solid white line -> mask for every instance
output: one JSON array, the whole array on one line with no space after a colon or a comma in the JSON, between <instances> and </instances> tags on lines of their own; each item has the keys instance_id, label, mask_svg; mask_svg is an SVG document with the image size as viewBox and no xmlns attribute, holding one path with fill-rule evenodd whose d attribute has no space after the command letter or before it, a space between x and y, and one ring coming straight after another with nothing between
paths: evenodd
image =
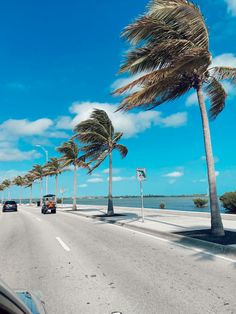
<instances>
[{"instance_id":1,"label":"solid white line","mask_svg":"<svg viewBox=\"0 0 236 314\"><path fill-rule=\"evenodd\" d=\"M169 243L173 245L177 246L197 252L207 255L213 256L224 260L229 262L236 263L236 260L220 255L204 251L205 250L197 248L190 246L186 246L182 244L177 243L170 240L158 237L154 235L148 234L140 231L134 230L127 228L125 229L130 231L135 232L139 234L140 234L153 238L163 242ZM111 225L114 226L116 225Z\"/></svg>"},{"instance_id":2,"label":"solid white line","mask_svg":"<svg viewBox=\"0 0 236 314\"><path fill-rule=\"evenodd\" d=\"M59 238L61 237L56 237L56 239L60 244L63 248L64 250L69 252L70 250L70 248Z\"/></svg>"},{"instance_id":3,"label":"solid white line","mask_svg":"<svg viewBox=\"0 0 236 314\"><path fill-rule=\"evenodd\" d=\"M201 253L206 255L213 256L220 259L227 261L227 262L236 263L236 260L220 255L208 252L202 249L197 248L190 246L188 246L174 242L174 241L163 238L140 231L135 230L127 227L113 224L107 224L110 225L112 227L123 228L128 231L134 232L151 238L164 242L168 243L172 245L176 246L190 250ZM76 216L79 218L83 218L88 219L87 217L80 216ZM61 213L66 215L68 215L65 213ZM100 223L103 224L103 222ZM98 220L97 222L99 222Z\"/></svg>"}]
</instances>

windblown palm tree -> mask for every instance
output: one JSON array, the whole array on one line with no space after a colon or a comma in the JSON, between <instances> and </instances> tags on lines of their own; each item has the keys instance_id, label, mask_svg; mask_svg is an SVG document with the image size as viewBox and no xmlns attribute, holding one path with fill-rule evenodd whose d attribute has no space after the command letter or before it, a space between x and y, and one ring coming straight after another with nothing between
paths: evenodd
<instances>
[{"instance_id":1,"label":"windblown palm tree","mask_svg":"<svg viewBox=\"0 0 236 314\"><path fill-rule=\"evenodd\" d=\"M28 172L30 173L26 174L23 178L24 180L24 184L25 188L30 188L30 205L32 205L32 196L33 184L35 180L35 177L31 174L33 173Z\"/></svg>"},{"instance_id":2,"label":"windblown palm tree","mask_svg":"<svg viewBox=\"0 0 236 314\"><path fill-rule=\"evenodd\" d=\"M88 168L88 166L85 162L84 158L83 157L79 157L80 149L78 145L72 140L72 139L67 142L64 143L59 147L56 150L62 154L62 157L60 159L62 162L62 168L69 167L67 166L73 165L74 169L74 190L73 201L73 205L72 209L77 211L76 198L76 189L77 191L76 180L77 168L81 167L82 168Z\"/></svg>"},{"instance_id":3,"label":"windblown palm tree","mask_svg":"<svg viewBox=\"0 0 236 314\"><path fill-rule=\"evenodd\" d=\"M58 196L58 177L62 172L66 171L63 166L61 160L57 158L51 158L50 160L44 167L46 175L55 176L55 182L56 186L55 190L56 200Z\"/></svg>"},{"instance_id":4,"label":"windblown palm tree","mask_svg":"<svg viewBox=\"0 0 236 314\"><path fill-rule=\"evenodd\" d=\"M24 178L21 176L17 176L17 177L13 179L13 184L18 185L16 186L20 187L20 206L22 203L22 187L24 186L25 182Z\"/></svg>"},{"instance_id":5,"label":"windblown palm tree","mask_svg":"<svg viewBox=\"0 0 236 314\"><path fill-rule=\"evenodd\" d=\"M121 67L120 72L128 72L132 74L140 73L144 75L129 84L115 91L118 95L130 92L122 101L119 109L127 111L134 108L151 109L181 96L192 88L196 90L201 114L204 136L208 173L211 214L211 230L214 235L225 235L222 223L216 189L216 181L208 118L204 99L203 88L211 101L210 116L214 120L224 108L227 95L220 81L225 80L236 83L236 69L229 67L210 67L212 59L209 49L209 42L208 31L203 17L199 9L191 1L183 0L152 0L149 5L147 13L125 28L123 35L133 46L127 55L124 63ZM131 91L137 86L139 90Z\"/></svg>"},{"instance_id":6,"label":"windblown palm tree","mask_svg":"<svg viewBox=\"0 0 236 314\"><path fill-rule=\"evenodd\" d=\"M33 166L33 168L30 172L30 173L32 176L34 180L39 180L40 182L40 205L42 205L43 189L43 178L44 178L46 174L43 166L37 164Z\"/></svg>"},{"instance_id":7,"label":"windblown palm tree","mask_svg":"<svg viewBox=\"0 0 236 314\"><path fill-rule=\"evenodd\" d=\"M10 192L9 189L12 183L10 180L6 179L2 182L2 184L8 192L8 198L10 198L10 194L9 196Z\"/></svg>"},{"instance_id":8,"label":"windblown palm tree","mask_svg":"<svg viewBox=\"0 0 236 314\"><path fill-rule=\"evenodd\" d=\"M75 136L81 143L85 145L82 149L85 154L84 156L86 160L88 159L89 164L96 162L90 169L89 172L90 174L95 169L109 156L109 183L108 204L107 215L114 215L113 201L112 196L112 154L113 150L118 150L123 158L128 154L128 150L125 146L118 143L121 138L123 134L122 132L115 132L111 121L107 114L104 110L95 109L91 115L90 119L87 120L80 123L74 128Z\"/></svg>"}]
</instances>

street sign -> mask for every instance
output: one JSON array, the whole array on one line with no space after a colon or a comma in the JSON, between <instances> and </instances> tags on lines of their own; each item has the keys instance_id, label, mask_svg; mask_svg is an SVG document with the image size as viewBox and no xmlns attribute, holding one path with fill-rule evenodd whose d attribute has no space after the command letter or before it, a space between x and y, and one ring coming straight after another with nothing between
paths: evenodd
<instances>
[{"instance_id":1,"label":"street sign","mask_svg":"<svg viewBox=\"0 0 236 314\"><path fill-rule=\"evenodd\" d=\"M136 174L137 178L139 181L143 181L146 180L147 176L146 175L146 169L144 168L137 168L136 170Z\"/></svg>"}]
</instances>

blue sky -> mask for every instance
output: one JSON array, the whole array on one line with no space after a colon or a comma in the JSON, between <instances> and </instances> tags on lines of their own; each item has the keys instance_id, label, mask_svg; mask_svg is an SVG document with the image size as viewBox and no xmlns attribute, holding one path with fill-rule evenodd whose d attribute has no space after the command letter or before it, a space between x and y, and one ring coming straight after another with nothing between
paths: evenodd
<instances>
[{"instance_id":1,"label":"blue sky","mask_svg":"<svg viewBox=\"0 0 236 314\"><path fill-rule=\"evenodd\" d=\"M114 159L114 195L129 194L138 194L139 189L135 177L135 167L146 167L148 178L143 189L146 194L169 194L206 193L207 185L201 122L195 96L191 93L176 101L162 106L155 111L147 112L113 113L120 99L110 96L111 89L125 83L128 78L116 76L123 54L129 46L119 38L121 30L138 15L143 13L147 1L142 0L98 1L93 0L48 1L10 0L0 2L0 40L1 44L0 55L0 99L1 105L0 128L0 175L2 179L26 173L36 163L43 164L45 159L43 152L34 145L41 144L49 151L49 156L56 156L55 147L72 135L71 129L78 122L86 118L94 107L103 108L110 114L116 128L125 132L123 143L130 149L127 158L123 160L116 153ZM211 123L212 140L216 164L218 190L220 194L226 191L235 190L236 167L235 162L236 148L235 144L236 86L225 84L229 95L226 108L216 120ZM236 18L236 0L211 0L198 0L199 4L207 21L210 33L210 46L214 63L236 66L236 44L235 40ZM92 176L87 176L84 170L78 172L78 195L105 195L107 191L107 162ZM60 178L60 187L66 188L66 195L70 195L72 188L72 173L65 173ZM35 196L39 196L39 188L37 184L34 190ZM50 190L54 189L54 180L50 179ZM16 188L11 188L16 197L18 192Z\"/></svg>"}]
</instances>

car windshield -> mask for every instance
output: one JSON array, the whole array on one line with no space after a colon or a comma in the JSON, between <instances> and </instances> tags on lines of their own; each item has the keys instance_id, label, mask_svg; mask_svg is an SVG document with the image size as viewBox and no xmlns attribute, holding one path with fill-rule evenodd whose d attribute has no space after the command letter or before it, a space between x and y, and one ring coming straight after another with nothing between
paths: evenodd
<instances>
[{"instance_id":1,"label":"car windshield","mask_svg":"<svg viewBox=\"0 0 236 314\"><path fill-rule=\"evenodd\" d=\"M14 201L6 201L5 204L8 205L15 205L17 203Z\"/></svg>"}]
</instances>

